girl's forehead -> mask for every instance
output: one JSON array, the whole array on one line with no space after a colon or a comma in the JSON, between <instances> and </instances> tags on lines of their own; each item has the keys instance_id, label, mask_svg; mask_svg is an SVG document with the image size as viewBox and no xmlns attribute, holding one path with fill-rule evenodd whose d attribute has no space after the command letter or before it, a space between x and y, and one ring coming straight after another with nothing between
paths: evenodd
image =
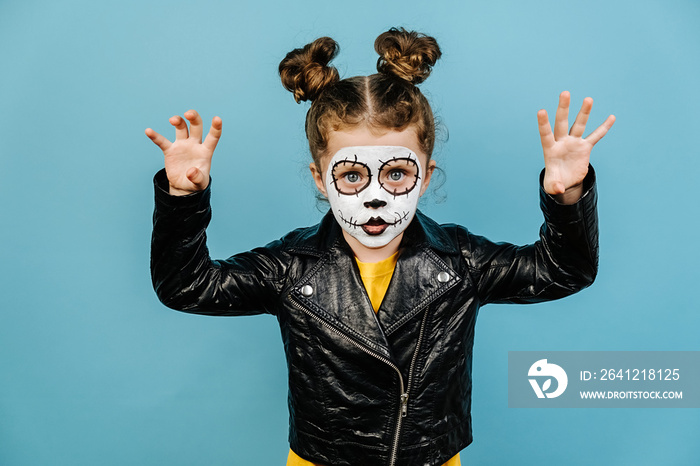
<instances>
[{"instance_id":1,"label":"girl's forehead","mask_svg":"<svg viewBox=\"0 0 700 466\"><path fill-rule=\"evenodd\" d=\"M328 141L326 153L332 156L334 154L343 147L362 146L402 146L410 149L417 154L421 154L420 145L415 131L411 126L400 131L393 129L383 129L371 128L365 125L349 128L337 131L331 131L328 136Z\"/></svg>"},{"instance_id":2,"label":"girl's forehead","mask_svg":"<svg viewBox=\"0 0 700 466\"><path fill-rule=\"evenodd\" d=\"M418 161L417 155L409 148L402 146L351 146L341 148L334 154L330 155L330 163L333 164L353 162L353 161L366 163L371 165L382 164L389 160L398 158L405 159L411 159Z\"/></svg>"}]
</instances>

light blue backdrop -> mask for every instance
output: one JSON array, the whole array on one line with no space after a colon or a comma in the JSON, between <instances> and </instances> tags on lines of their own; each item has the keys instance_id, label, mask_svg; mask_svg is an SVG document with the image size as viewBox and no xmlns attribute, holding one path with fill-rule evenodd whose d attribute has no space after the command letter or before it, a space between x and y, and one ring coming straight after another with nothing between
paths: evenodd
<instances>
[{"instance_id":1,"label":"light blue backdrop","mask_svg":"<svg viewBox=\"0 0 700 466\"><path fill-rule=\"evenodd\" d=\"M590 130L612 112L619 120L591 157L600 179L601 270L594 286L564 301L534 306L491 306L481 310L476 332L473 400L474 444L462 452L463 464L493 465L588 464L689 465L700 459L700 416L698 410L651 409L523 410L507 408L507 352L515 350L698 350L700 315L697 299L699 146L700 4L694 0L494 1L217 2L69 1L7 0L0 2L0 178L0 287L0 465L283 465L287 454L286 370L276 319L268 317L230 319L193 316L168 310L158 302L151 288L148 268L153 174L162 166L161 153L142 133L147 126L173 136L167 118L194 107L207 119L221 115L225 129L214 160L213 222L209 230L211 254L219 259L273 240L295 227L313 224L322 216L314 202L302 121L308 105L297 105L278 80L277 65L287 52L325 34L339 41L342 50L335 62L343 76L373 73L375 37L393 25L416 29L436 36L445 54L423 87L449 132L449 140L438 146L436 158L446 172L445 203L426 202L422 209L438 221L460 223L493 239L524 243L535 240L541 219L537 202L537 177L542 165L535 114L540 107L553 113L560 90L571 90L574 108L589 94L595 99Z\"/></svg>"}]
</instances>

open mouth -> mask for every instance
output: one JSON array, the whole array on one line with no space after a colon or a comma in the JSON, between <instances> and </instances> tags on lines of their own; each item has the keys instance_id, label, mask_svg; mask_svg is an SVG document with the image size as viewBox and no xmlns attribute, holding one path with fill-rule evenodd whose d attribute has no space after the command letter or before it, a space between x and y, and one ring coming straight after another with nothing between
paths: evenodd
<instances>
[{"instance_id":1,"label":"open mouth","mask_svg":"<svg viewBox=\"0 0 700 466\"><path fill-rule=\"evenodd\" d=\"M381 218L371 218L370 220L361 226L361 227L366 234L374 236L375 235L379 235L383 233L390 225Z\"/></svg>"}]
</instances>

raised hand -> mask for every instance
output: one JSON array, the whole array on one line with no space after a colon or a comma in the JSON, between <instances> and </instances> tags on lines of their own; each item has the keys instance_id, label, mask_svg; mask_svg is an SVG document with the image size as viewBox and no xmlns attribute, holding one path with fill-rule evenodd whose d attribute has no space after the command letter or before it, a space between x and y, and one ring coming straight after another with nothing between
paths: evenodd
<instances>
[{"instance_id":1,"label":"raised hand","mask_svg":"<svg viewBox=\"0 0 700 466\"><path fill-rule=\"evenodd\" d=\"M570 101L570 95L567 90L560 94L553 132L550 125L547 113L543 108L537 113L540 134L545 163L544 189L548 193L555 196L560 203L569 204L575 203L580 197L583 192L582 183L588 171L590 153L594 145L605 135L615 122L615 116L611 115L587 137L582 138L592 108L593 98L585 97L581 108L570 130L568 130L568 117Z\"/></svg>"},{"instance_id":2,"label":"raised hand","mask_svg":"<svg viewBox=\"0 0 700 466\"><path fill-rule=\"evenodd\" d=\"M184 195L203 190L208 187L212 156L222 132L222 120L218 117L214 117L208 134L202 143L203 127L202 119L196 111L188 110L183 116L191 123L189 132L187 122L180 116L172 116L169 121L175 128L176 140L172 142L149 127L144 133L163 151L165 162L165 168L170 187L170 195Z\"/></svg>"}]
</instances>

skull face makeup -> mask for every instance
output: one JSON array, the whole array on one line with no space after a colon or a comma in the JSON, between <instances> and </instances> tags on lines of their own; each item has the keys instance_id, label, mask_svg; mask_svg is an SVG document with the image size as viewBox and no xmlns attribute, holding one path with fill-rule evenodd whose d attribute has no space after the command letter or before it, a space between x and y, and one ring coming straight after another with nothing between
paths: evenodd
<instances>
[{"instance_id":1,"label":"skull face makeup","mask_svg":"<svg viewBox=\"0 0 700 466\"><path fill-rule=\"evenodd\" d=\"M355 146L341 148L332 158L328 166L325 178L326 189L333 214L343 229L365 246L371 248L383 247L405 230L415 214L421 193L422 179L418 156L408 148L397 146Z\"/></svg>"}]
</instances>

